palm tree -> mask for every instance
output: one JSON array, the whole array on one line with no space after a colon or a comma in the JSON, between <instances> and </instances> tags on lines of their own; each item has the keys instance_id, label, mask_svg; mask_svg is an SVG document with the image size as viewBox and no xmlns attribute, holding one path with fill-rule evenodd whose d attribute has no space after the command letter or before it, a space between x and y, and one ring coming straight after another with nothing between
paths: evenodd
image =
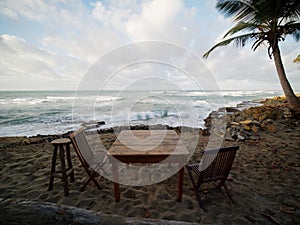
<instances>
[{"instance_id":1,"label":"palm tree","mask_svg":"<svg viewBox=\"0 0 300 225\"><path fill-rule=\"evenodd\" d=\"M216 8L227 17L233 17L233 19L237 24L225 34L222 41L215 45L207 52L202 56L206 59L215 48L228 45L228 44L233 43L238 47L244 47L249 41L253 42L252 48L254 51L260 46L266 43L268 47L268 54L271 59L274 58L276 68L280 81L283 90L291 110L297 114L300 112L300 101L296 96L287 78L281 57L279 46L279 42L285 40L286 35L292 35L297 42L300 38L300 24L299 20L300 16L300 0L218 0ZM235 34L240 33L240 35Z\"/></svg>"}]
</instances>

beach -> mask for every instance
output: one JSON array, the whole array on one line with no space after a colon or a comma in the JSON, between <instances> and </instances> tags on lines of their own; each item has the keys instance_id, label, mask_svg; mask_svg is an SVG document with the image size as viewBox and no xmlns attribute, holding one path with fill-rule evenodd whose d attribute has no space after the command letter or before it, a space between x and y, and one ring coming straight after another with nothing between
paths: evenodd
<instances>
[{"instance_id":1,"label":"beach","mask_svg":"<svg viewBox=\"0 0 300 225\"><path fill-rule=\"evenodd\" d=\"M50 202L59 205L66 205L103 213L110 215L119 215L123 217L155 219L173 221L180 221L203 224L300 224L300 121L292 118L272 119L275 130L262 129L255 132L255 138L239 139L234 140L224 139L222 146L240 145L228 179L226 183L233 198L237 204L233 204L229 198L221 191L216 191L200 195L207 212L200 208L192 190L190 181L186 169L184 174L183 195L182 202L176 202L177 184L177 174L158 184L137 187L120 185L121 195L121 201L117 204L114 199L113 182L104 178L99 181L102 189L98 190L96 186L91 183L81 193L79 190L86 175L72 147L71 152L75 173L75 182L69 184L70 196L64 197L63 183L58 179L54 179L54 187L52 191L47 191L49 180L53 147L50 142L59 136L52 135L42 135L31 137L0 137L0 167L0 198L2 202L8 199L13 201L26 200L37 202ZM197 128L200 137L194 154L191 160L201 159L201 154L209 139L209 135L202 128ZM111 146L117 136L109 129L98 131L102 142L107 149ZM9 215L1 213L0 221L4 224L10 224ZM21 221L12 221L22 225ZM8 211L8 205L4 212Z\"/></svg>"}]
</instances>

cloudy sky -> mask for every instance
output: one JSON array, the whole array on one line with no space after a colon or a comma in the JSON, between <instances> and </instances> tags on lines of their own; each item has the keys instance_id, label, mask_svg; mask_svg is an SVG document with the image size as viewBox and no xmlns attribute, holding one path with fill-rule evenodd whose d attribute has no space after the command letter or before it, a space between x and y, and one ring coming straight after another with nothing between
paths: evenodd
<instances>
[{"instance_id":1,"label":"cloudy sky","mask_svg":"<svg viewBox=\"0 0 300 225\"><path fill-rule=\"evenodd\" d=\"M126 82L132 83L145 73L160 76L164 79L175 77L172 82L185 82L185 88L196 88L186 80L191 79L180 71L180 65L188 60L178 56L178 49L198 55L201 62L198 67L205 67L205 71L216 79L218 87L225 90L281 90L273 62L267 57L267 49L263 47L255 52L250 51L250 46L240 49L229 47L220 48L213 52L207 60L203 60L201 56L222 37L227 30L233 25L231 21L223 17L215 8L216 1L208 0L111 0L97 1L71 0L54 0L50 1L40 0L1 0L0 8L0 90L77 90L89 71L97 64L103 64L103 56L107 65L111 63L122 66L123 70L114 66L113 78L108 86L112 89L123 89ZM293 63L293 59L300 53L300 46L292 38L288 38L281 45L282 56L288 77L295 90L300 90L300 64ZM154 63L140 62L146 59L142 56L136 58L132 54L140 54L135 51L123 51L125 46L135 46L148 41L162 42L160 47L151 48ZM170 64L159 63L163 54L175 58ZM100 80L107 81L105 71L100 69L97 73ZM176 54L168 50L167 46L174 46ZM134 58L140 63L133 64ZM144 50L150 45L144 44ZM132 64L125 66L126 62ZM131 61L127 59L132 57Z\"/></svg>"}]
</instances>

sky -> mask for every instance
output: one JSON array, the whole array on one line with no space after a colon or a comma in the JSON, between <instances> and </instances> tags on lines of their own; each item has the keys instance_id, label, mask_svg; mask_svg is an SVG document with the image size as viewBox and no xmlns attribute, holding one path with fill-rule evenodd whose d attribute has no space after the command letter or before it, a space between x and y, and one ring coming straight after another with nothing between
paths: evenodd
<instances>
[{"instance_id":1,"label":"sky","mask_svg":"<svg viewBox=\"0 0 300 225\"><path fill-rule=\"evenodd\" d=\"M106 0L102 1L90 0L54 0L50 1L42 0L0 0L0 90L76 90L81 88L100 89L153 88L214 89L219 88L223 90L281 90L274 63L267 55L267 48L263 46L253 53L251 49L251 44L240 50L232 46L219 48L212 52L208 59L203 59L202 55L221 39L228 29L234 25L231 19L226 18L215 9L216 1L210 0ZM300 64L292 63L300 51L300 44L288 37L280 44L283 61L289 81L295 90L300 90ZM152 81L149 77L155 77ZM210 85L210 81L215 83Z\"/></svg>"}]
</instances>

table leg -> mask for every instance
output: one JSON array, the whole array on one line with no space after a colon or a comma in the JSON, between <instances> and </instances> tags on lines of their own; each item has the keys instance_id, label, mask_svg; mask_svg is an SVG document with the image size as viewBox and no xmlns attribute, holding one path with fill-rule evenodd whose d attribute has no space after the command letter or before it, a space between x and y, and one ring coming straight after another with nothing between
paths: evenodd
<instances>
[{"instance_id":1,"label":"table leg","mask_svg":"<svg viewBox=\"0 0 300 225\"><path fill-rule=\"evenodd\" d=\"M115 198L115 202L119 202L120 200L120 195L119 182L118 184L119 178L118 169L118 165L117 163L113 163L112 166L113 174L114 188Z\"/></svg>"},{"instance_id":2,"label":"table leg","mask_svg":"<svg viewBox=\"0 0 300 225\"><path fill-rule=\"evenodd\" d=\"M183 187L184 170L184 167L183 167L179 170L178 175L178 190L177 197L177 201L180 202L182 201Z\"/></svg>"}]
</instances>

